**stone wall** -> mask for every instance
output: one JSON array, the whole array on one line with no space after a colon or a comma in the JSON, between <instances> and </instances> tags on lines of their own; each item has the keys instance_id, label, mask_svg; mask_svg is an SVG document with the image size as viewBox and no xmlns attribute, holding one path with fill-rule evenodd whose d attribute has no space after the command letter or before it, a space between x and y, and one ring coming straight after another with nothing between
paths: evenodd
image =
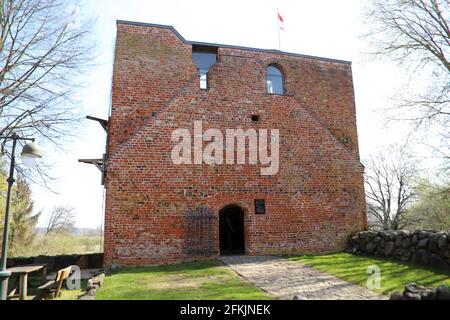
<instances>
[{"instance_id":1,"label":"stone wall","mask_svg":"<svg viewBox=\"0 0 450 320\"><path fill-rule=\"evenodd\" d=\"M47 264L47 269L49 272L56 271L71 265L78 265L82 269L87 269L102 268L103 262L103 253L97 253L93 254L71 255L49 256L43 256L31 257L21 258L23 257L15 258L8 258L7 263L7 267L10 268L15 266L19 266L31 264Z\"/></svg>"},{"instance_id":2,"label":"stone wall","mask_svg":"<svg viewBox=\"0 0 450 320\"><path fill-rule=\"evenodd\" d=\"M450 231L446 232L418 231L382 231L378 232L374 231L365 231L356 234L350 238L350 252L357 254L365 254L391 258L406 262L411 262L421 265L441 268L450 269Z\"/></svg>"},{"instance_id":3,"label":"stone wall","mask_svg":"<svg viewBox=\"0 0 450 320\"><path fill-rule=\"evenodd\" d=\"M403 292L396 291L391 294L390 300L450 300L450 288L444 284L437 287L438 288L419 286L415 283L411 283L406 285Z\"/></svg>"}]
</instances>

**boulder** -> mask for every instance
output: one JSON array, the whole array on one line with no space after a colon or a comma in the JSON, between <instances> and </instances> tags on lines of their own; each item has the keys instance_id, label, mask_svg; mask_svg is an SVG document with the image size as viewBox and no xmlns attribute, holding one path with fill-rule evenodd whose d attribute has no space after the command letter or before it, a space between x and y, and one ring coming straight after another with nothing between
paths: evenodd
<instances>
[{"instance_id":1,"label":"boulder","mask_svg":"<svg viewBox=\"0 0 450 320\"><path fill-rule=\"evenodd\" d=\"M345 250L344 252L346 253L353 254L357 254L359 251L359 246L356 245L351 248Z\"/></svg>"},{"instance_id":2,"label":"boulder","mask_svg":"<svg viewBox=\"0 0 450 320\"><path fill-rule=\"evenodd\" d=\"M402 242L403 239L401 235L396 235L395 242L396 246L401 246Z\"/></svg>"},{"instance_id":3,"label":"boulder","mask_svg":"<svg viewBox=\"0 0 450 320\"><path fill-rule=\"evenodd\" d=\"M101 274L99 275L98 275L93 278L92 279L92 284L97 285L98 285L100 288L105 278L105 274Z\"/></svg>"},{"instance_id":4,"label":"boulder","mask_svg":"<svg viewBox=\"0 0 450 320\"><path fill-rule=\"evenodd\" d=\"M403 295L403 296L405 300L421 300L421 295L417 293L412 293L408 292Z\"/></svg>"},{"instance_id":5,"label":"boulder","mask_svg":"<svg viewBox=\"0 0 450 320\"><path fill-rule=\"evenodd\" d=\"M400 258L401 261L406 262L410 260L411 253L408 251L404 251L401 257Z\"/></svg>"},{"instance_id":6,"label":"boulder","mask_svg":"<svg viewBox=\"0 0 450 320\"><path fill-rule=\"evenodd\" d=\"M438 243L438 239L432 240L430 238L429 244L428 242L428 247L427 247L430 252L435 252L439 250Z\"/></svg>"},{"instance_id":7,"label":"boulder","mask_svg":"<svg viewBox=\"0 0 450 320\"><path fill-rule=\"evenodd\" d=\"M419 247L421 248L425 248L427 246L428 242L428 238L425 238L421 240L418 242Z\"/></svg>"},{"instance_id":8,"label":"boulder","mask_svg":"<svg viewBox=\"0 0 450 320\"><path fill-rule=\"evenodd\" d=\"M439 300L450 300L450 293L449 288L445 285L440 285L436 290L436 298Z\"/></svg>"},{"instance_id":9,"label":"boulder","mask_svg":"<svg viewBox=\"0 0 450 320\"><path fill-rule=\"evenodd\" d=\"M385 256L389 256L393 253L395 246L394 242L393 241L389 241L385 243L384 254Z\"/></svg>"},{"instance_id":10,"label":"boulder","mask_svg":"<svg viewBox=\"0 0 450 320\"><path fill-rule=\"evenodd\" d=\"M370 254L371 254L375 251L376 247L376 244L371 242L369 242L366 247L366 252Z\"/></svg>"},{"instance_id":11,"label":"boulder","mask_svg":"<svg viewBox=\"0 0 450 320\"><path fill-rule=\"evenodd\" d=\"M423 239L428 238L429 234L429 232L425 231L419 231L418 235L419 239Z\"/></svg>"},{"instance_id":12,"label":"boulder","mask_svg":"<svg viewBox=\"0 0 450 320\"><path fill-rule=\"evenodd\" d=\"M430 258L430 256L425 249L420 249L413 255L413 259L412 259L414 263L422 265L428 265Z\"/></svg>"},{"instance_id":13,"label":"boulder","mask_svg":"<svg viewBox=\"0 0 450 320\"><path fill-rule=\"evenodd\" d=\"M397 234L393 231L386 231L384 234L384 236L386 240L395 241L396 235Z\"/></svg>"},{"instance_id":14,"label":"boulder","mask_svg":"<svg viewBox=\"0 0 450 320\"><path fill-rule=\"evenodd\" d=\"M360 232L358 235L359 239L363 240L367 238L368 234L367 232Z\"/></svg>"},{"instance_id":15,"label":"boulder","mask_svg":"<svg viewBox=\"0 0 450 320\"><path fill-rule=\"evenodd\" d=\"M406 249L410 247L411 243L411 239L410 238L406 238L402 240L401 244L402 248Z\"/></svg>"},{"instance_id":16,"label":"boulder","mask_svg":"<svg viewBox=\"0 0 450 320\"><path fill-rule=\"evenodd\" d=\"M430 266L436 268L448 268L448 266L447 264L439 255L435 254L431 254L430 260L429 263Z\"/></svg>"},{"instance_id":17,"label":"boulder","mask_svg":"<svg viewBox=\"0 0 450 320\"><path fill-rule=\"evenodd\" d=\"M403 300L403 294L401 292L397 291L393 292L390 296L390 300Z\"/></svg>"},{"instance_id":18,"label":"boulder","mask_svg":"<svg viewBox=\"0 0 450 320\"><path fill-rule=\"evenodd\" d=\"M376 235L376 233L374 232L369 231L367 235L367 238L365 239L367 242L368 243L373 243L375 239Z\"/></svg>"},{"instance_id":19,"label":"boulder","mask_svg":"<svg viewBox=\"0 0 450 320\"><path fill-rule=\"evenodd\" d=\"M419 293L426 288L423 288L425 287L419 286L415 283L409 283L409 284L405 286L404 293Z\"/></svg>"},{"instance_id":20,"label":"boulder","mask_svg":"<svg viewBox=\"0 0 450 320\"><path fill-rule=\"evenodd\" d=\"M91 290L91 289L95 289L96 290L100 287L96 284L88 284L88 287L87 285L86 290L87 292Z\"/></svg>"},{"instance_id":21,"label":"boulder","mask_svg":"<svg viewBox=\"0 0 450 320\"><path fill-rule=\"evenodd\" d=\"M422 301L423 300L435 300L436 298L436 290L430 288L426 288L420 293Z\"/></svg>"},{"instance_id":22,"label":"boulder","mask_svg":"<svg viewBox=\"0 0 450 320\"><path fill-rule=\"evenodd\" d=\"M412 233L408 230L401 230L397 232L404 237L409 237L411 234Z\"/></svg>"},{"instance_id":23,"label":"boulder","mask_svg":"<svg viewBox=\"0 0 450 320\"><path fill-rule=\"evenodd\" d=\"M382 246L380 245L378 245L374 253L377 256L382 256L384 254L384 250Z\"/></svg>"},{"instance_id":24,"label":"boulder","mask_svg":"<svg viewBox=\"0 0 450 320\"><path fill-rule=\"evenodd\" d=\"M93 296L97 295L96 294L96 289L92 289L94 288L90 289L89 291L86 291L86 295Z\"/></svg>"},{"instance_id":25,"label":"boulder","mask_svg":"<svg viewBox=\"0 0 450 320\"><path fill-rule=\"evenodd\" d=\"M440 237L441 237L441 234L439 233L433 233L435 234L431 234L429 238L431 241L432 242L436 244L437 245L438 245Z\"/></svg>"},{"instance_id":26,"label":"boulder","mask_svg":"<svg viewBox=\"0 0 450 320\"><path fill-rule=\"evenodd\" d=\"M396 250L395 248L393 256L399 259L402 255L403 255L404 251L402 248L398 247L396 247Z\"/></svg>"},{"instance_id":27,"label":"boulder","mask_svg":"<svg viewBox=\"0 0 450 320\"><path fill-rule=\"evenodd\" d=\"M439 238L438 243L438 247L443 250L447 248L448 243L448 239L447 239L446 235L443 235Z\"/></svg>"}]
</instances>

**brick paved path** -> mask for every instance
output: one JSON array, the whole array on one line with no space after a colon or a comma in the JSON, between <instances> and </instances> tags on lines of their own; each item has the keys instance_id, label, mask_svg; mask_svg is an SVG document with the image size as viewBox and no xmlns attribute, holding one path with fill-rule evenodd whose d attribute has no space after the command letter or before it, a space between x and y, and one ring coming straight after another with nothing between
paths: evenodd
<instances>
[{"instance_id":1,"label":"brick paved path","mask_svg":"<svg viewBox=\"0 0 450 320\"><path fill-rule=\"evenodd\" d=\"M296 295L299 299L316 300L375 300L384 299L384 297L376 294L363 287L349 283L345 281L311 268L305 266L300 263L277 257L234 256L223 256L219 259L226 264L233 270L242 277L252 282L261 289L271 294L277 299L292 299Z\"/></svg>"}]
</instances>

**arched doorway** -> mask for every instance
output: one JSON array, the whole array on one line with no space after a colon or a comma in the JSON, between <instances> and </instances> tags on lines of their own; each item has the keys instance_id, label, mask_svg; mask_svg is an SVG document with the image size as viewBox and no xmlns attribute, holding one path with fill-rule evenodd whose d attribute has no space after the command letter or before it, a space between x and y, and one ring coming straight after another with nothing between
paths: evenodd
<instances>
[{"instance_id":1,"label":"arched doorway","mask_svg":"<svg viewBox=\"0 0 450 320\"><path fill-rule=\"evenodd\" d=\"M245 254L245 242L244 219L244 213L242 209L238 206L227 206L219 212L219 224L220 246L220 255L235 254Z\"/></svg>"}]
</instances>

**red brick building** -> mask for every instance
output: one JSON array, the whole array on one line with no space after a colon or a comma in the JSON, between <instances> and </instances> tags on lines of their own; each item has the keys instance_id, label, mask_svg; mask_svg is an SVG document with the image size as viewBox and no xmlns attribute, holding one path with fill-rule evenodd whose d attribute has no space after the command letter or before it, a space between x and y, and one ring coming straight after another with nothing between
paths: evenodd
<instances>
[{"instance_id":1,"label":"red brick building","mask_svg":"<svg viewBox=\"0 0 450 320\"><path fill-rule=\"evenodd\" d=\"M342 249L348 235L366 227L362 166L359 157L351 63L343 61L268 50L191 42L184 39L173 27L157 25L118 21L107 151L104 262L107 267L112 264L133 265L161 264L238 252L253 255L332 252ZM225 132L230 128L279 130L279 169L276 174L265 176L260 173L261 165L243 164L174 164L170 156L175 144L171 139L174 130L184 128L193 132L194 122L202 120L204 130L215 128Z\"/></svg>"}]
</instances>

